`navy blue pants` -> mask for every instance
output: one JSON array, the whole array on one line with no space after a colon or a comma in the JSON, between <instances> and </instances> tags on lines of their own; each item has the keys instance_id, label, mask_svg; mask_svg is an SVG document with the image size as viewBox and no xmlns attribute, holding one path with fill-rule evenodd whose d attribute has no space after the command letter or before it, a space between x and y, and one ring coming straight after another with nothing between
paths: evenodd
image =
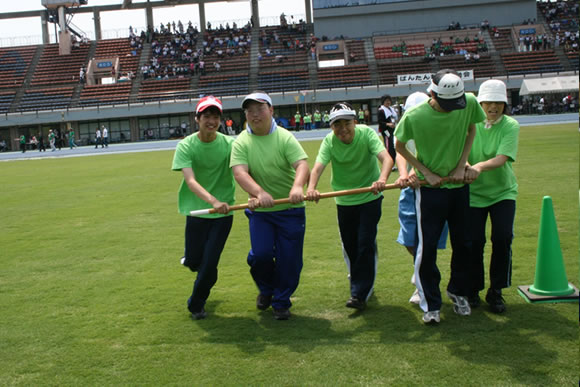
<instances>
[{"instance_id":1,"label":"navy blue pants","mask_svg":"<svg viewBox=\"0 0 580 387\"><path fill-rule=\"evenodd\" d=\"M350 278L350 288L351 296L366 301L372 293L376 274L377 262L378 260L376 239L378 223L381 217L381 205L383 196L375 200L359 205L349 206L337 205L337 211L340 234L343 246L343 254L349 270Z\"/></svg>"},{"instance_id":2,"label":"navy blue pants","mask_svg":"<svg viewBox=\"0 0 580 387\"><path fill-rule=\"evenodd\" d=\"M475 293L484 289L485 285L484 264L484 247L486 243L486 224L488 215L491 221L491 234L492 250L489 269L490 287L494 289L508 288L511 284L512 264L512 253L511 246L513 238L513 229L516 206L515 200L503 200L488 207L479 208L471 207L469 215L470 223L472 249L471 270L471 276L472 292Z\"/></svg>"},{"instance_id":3,"label":"navy blue pants","mask_svg":"<svg viewBox=\"0 0 580 387\"><path fill-rule=\"evenodd\" d=\"M246 210L245 213L249 220L251 247L247 260L250 267L250 272L261 294L272 297L272 308L277 309L291 308L290 298L298 286L303 263L303 249L305 230L305 208L291 208L286 210L270 212L261 212Z\"/></svg>"},{"instance_id":4,"label":"navy blue pants","mask_svg":"<svg viewBox=\"0 0 580 387\"><path fill-rule=\"evenodd\" d=\"M468 233L469 195L469 185L452 189L422 187L416 191L416 203L418 230L418 244L415 259L415 269L416 285L421 295L422 295L420 305L423 311L433 311L440 310L442 302L439 286L441 278L440 272L436 263L438 242L445 223L448 222L449 232L452 250L451 261L451 274L447 290L456 295L467 296L470 289L469 283L470 257L471 252Z\"/></svg>"},{"instance_id":5,"label":"navy blue pants","mask_svg":"<svg viewBox=\"0 0 580 387\"><path fill-rule=\"evenodd\" d=\"M222 252L231 229L233 221L233 216L229 216L218 218L203 218L186 216L185 241L185 265L198 274L194 283L192 294L188 301L188 309L193 313L199 312L203 308L213 286L217 282L218 274L217 266Z\"/></svg>"}]
</instances>

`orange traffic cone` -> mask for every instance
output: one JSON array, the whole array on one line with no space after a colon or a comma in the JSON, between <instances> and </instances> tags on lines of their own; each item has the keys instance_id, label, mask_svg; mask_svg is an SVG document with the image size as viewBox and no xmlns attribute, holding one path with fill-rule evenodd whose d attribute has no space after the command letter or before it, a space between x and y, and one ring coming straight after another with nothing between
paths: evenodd
<instances>
[{"instance_id":1,"label":"orange traffic cone","mask_svg":"<svg viewBox=\"0 0 580 387\"><path fill-rule=\"evenodd\" d=\"M577 302L579 298L579 294L578 289L568 282L564 265L553 207L551 197L545 196L543 199L538 242L536 267L534 284L526 286L519 286L518 291L523 298L532 303L539 302Z\"/></svg>"}]
</instances>

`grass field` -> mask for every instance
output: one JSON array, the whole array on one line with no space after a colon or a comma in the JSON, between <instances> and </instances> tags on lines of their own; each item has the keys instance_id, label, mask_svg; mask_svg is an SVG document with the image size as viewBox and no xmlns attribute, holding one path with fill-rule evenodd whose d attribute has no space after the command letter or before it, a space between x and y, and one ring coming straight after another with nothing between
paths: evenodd
<instances>
[{"instance_id":1,"label":"grass field","mask_svg":"<svg viewBox=\"0 0 580 387\"><path fill-rule=\"evenodd\" d=\"M0 385L454 385L578 385L578 304L528 304L517 294L516 286L533 283L542 196L552 196L568 278L578 287L578 129L576 124L521 128L518 161L514 164L520 185L513 249L513 286L505 292L508 312L498 317L482 306L469 317L456 316L445 296L440 326L423 326L419 308L407 302L413 292L411 258L403 247L394 242L398 231L397 212L398 191L386 191L379 233L380 262L375 292L365 313L357 314L343 306L350 293L337 230L334 201L308 202L304 267L300 286L293 297L292 320L274 321L270 311L260 313L255 307L256 290L245 261L249 245L247 222L242 213L236 213L233 228L220 263L220 276L207 304L208 319L192 322L185 304L195 277L178 263L183 251L184 218L176 212L176 195L181 174L170 171L172 151L1 163L0 218ZM439 255L443 290L449 277L449 249ZM320 141L303 143L313 163ZM329 190L329 170L321 179L320 192ZM246 199L238 189L238 203Z\"/></svg>"}]
</instances>

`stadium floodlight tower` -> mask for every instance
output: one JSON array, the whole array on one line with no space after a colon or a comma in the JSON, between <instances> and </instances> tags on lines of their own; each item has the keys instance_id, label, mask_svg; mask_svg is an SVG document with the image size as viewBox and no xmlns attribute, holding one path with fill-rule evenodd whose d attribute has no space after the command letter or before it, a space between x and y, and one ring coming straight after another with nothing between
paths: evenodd
<instances>
[{"instance_id":1,"label":"stadium floodlight tower","mask_svg":"<svg viewBox=\"0 0 580 387\"><path fill-rule=\"evenodd\" d=\"M66 7L77 7L87 4L87 0L41 0L41 5L50 10L56 9L58 13L58 23L60 28L59 37L59 54L63 55L71 53L72 41L71 35L67 28L66 22L65 11Z\"/></svg>"}]
</instances>

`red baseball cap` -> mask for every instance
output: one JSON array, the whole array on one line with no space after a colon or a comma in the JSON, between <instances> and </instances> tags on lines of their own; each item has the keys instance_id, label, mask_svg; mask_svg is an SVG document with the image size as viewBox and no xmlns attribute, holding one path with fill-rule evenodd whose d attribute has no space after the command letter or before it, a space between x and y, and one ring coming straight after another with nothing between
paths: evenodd
<instances>
[{"instance_id":1,"label":"red baseball cap","mask_svg":"<svg viewBox=\"0 0 580 387\"><path fill-rule=\"evenodd\" d=\"M222 106L222 102L217 98L213 96L208 96L201 98L196 107L196 115L201 113L206 109L209 107L215 107L219 109L220 113L224 112L223 111Z\"/></svg>"}]
</instances>

